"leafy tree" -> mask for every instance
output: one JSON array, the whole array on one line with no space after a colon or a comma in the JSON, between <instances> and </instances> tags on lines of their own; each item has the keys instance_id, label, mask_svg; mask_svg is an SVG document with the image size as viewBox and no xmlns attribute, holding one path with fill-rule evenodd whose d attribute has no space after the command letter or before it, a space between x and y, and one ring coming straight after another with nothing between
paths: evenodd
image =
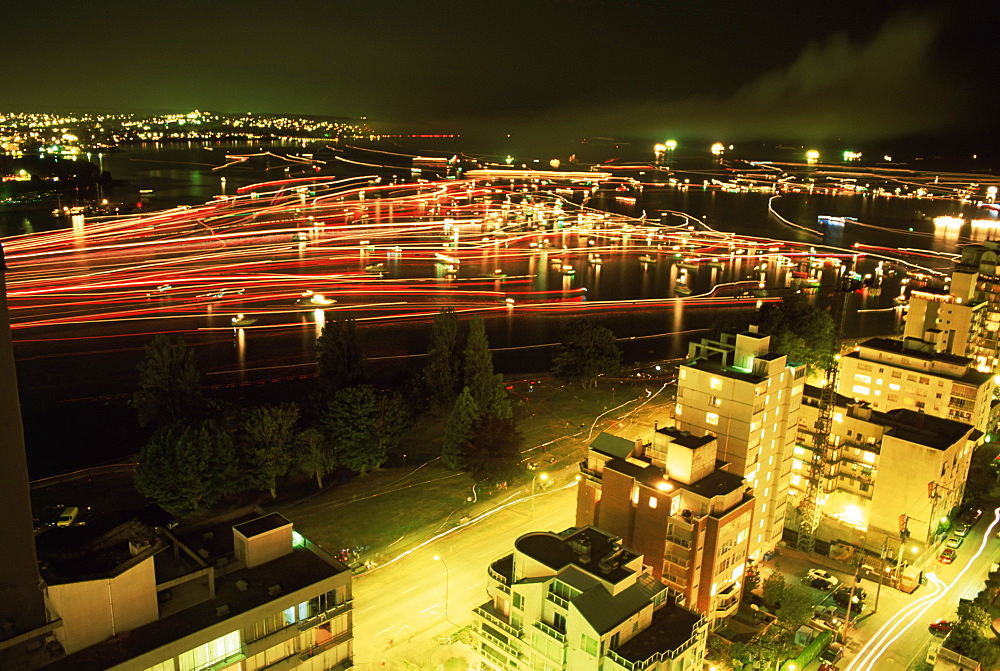
<instances>
[{"instance_id":1,"label":"leafy tree","mask_svg":"<svg viewBox=\"0 0 1000 671\"><path fill-rule=\"evenodd\" d=\"M781 601L786 587L784 578L776 568L765 580L762 585L762 597L764 601L769 607L773 607Z\"/></svg>"},{"instance_id":2,"label":"leafy tree","mask_svg":"<svg viewBox=\"0 0 1000 671\"><path fill-rule=\"evenodd\" d=\"M334 469L336 462L325 436L320 430L311 427L300 432L296 438L297 463L300 470L315 477L318 488L322 489L322 478Z\"/></svg>"},{"instance_id":3,"label":"leafy tree","mask_svg":"<svg viewBox=\"0 0 1000 671\"><path fill-rule=\"evenodd\" d=\"M224 495L238 491L238 474L236 462L236 452L231 436L214 421L207 420L198 422L181 422L162 428L141 448L135 475L135 485L139 492L173 514L181 516L205 509L219 501Z\"/></svg>"},{"instance_id":4,"label":"leafy tree","mask_svg":"<svg viewBox=\"0 0 1000 671\"><path fill-rule=\"evenodd\" d=\"M453 470L461 470L465 463L465 449L477 426L480 414L475 402L468 387L464 387L462 392L456 400L446 423L442 449L442 462L449 468Z\"/></svg>"},{"instance_id":5,"label":"leafy tree","mask_svg":"<svg viewBox=\"0 0 1000 671\"><path fill-rule=\"evenodd\" d=\"M478 424L465 449L465 466L475 482L503 482L514 479L522 470L520 448L522 437L513 420L486 416Z\"/></svg>"},{"instance_id":6,"label":"leafy tree","mask_svg":"<svg viewBox=\"0 0 1000 671\"><path fill-rule=\"evenodd\" d=\"M601 375L615 376L621 371L621 351L618 347L614 333L609 329L598 326L590 321L572 321L566 329L563 342L553 359L552 375L562 381L581 385L584 389L595 388Z\"/></svg>"},{"instance_id":7,"label":"leafy tree","mask_svg":"<svg viewBox=\"0 0 1000 671\"><path fill-rule=\"evenodd\" d=\"M316 341L316 348L319 380L324 391L330 394L342 389L362 384L365 379L365 360L357 333L355 319L348 318L329 321Z\"/></svg>"},{"instance_id":8,"label":"leafy tree","mask_svg":"<svg viewBox=\"0 0 1000 671\"><path fill-rule=\"evenodd\" d=\"M783 587L780 602L780 606L776 613L779 623L789 631L794 632L813 617L813 601L810 592L798 584Z\"/></svg>"},{"instance_id":9,"label":"leafy tree","mask_svg":"<svg viewBox=\"0 0 1000 671\"><path fill-rule=\"evenodd\" d=\"M997 448L990 444L978 446L973 452L964 492L963 501L968 505L991 499L993 489L998 485L998 475L993 466L994 460L997 455Z\"/></svg>"},{"instance_id":10,"label":"leafy tree","mask_svg":"<svg viewBox=\"0 0 1000 671\"><path fill-rule=\"evenodd\" d=\"M381 466L387 460L386 443L378 437L379 415L379 403L377 391L367 384L343 389L336 392L328 403L323 423L332 450L338 463L362 474Z\"/></svg>"},{"instance_id":11,"label":"leafy tree","mask_svg":"<svg viewBox=\"0 0 1000 671\"><path fill-rule=\"evenodd\" d=\"M771 350L781 354L787 354L790 361L806 364L809 371L829 368L839 345L836 341L835 326L829 313L810 304L804 295L796 294L784 299L779 303L767 303L760 309L758 326L761 333L771 336Z\"/></svg>"},{"instance_id":12,"label":"leafy tree","mask_svg":"<svg viewBox=\"0 0 1000 671\"><path fill-rule=\"evenodd\" d=\"M479 408L487 408L493 395L493 386L495 382L492 358L486 333L484 320L479 316L475 316L470 323L470 329L464 352L464 385L468 387L473 398Z\"/></svg>"},{"instance_id":13,"label":"leafy tree","mask_svg":"<svg viewBox=\"0 0 1000 671\"><path fill-rule=\"evenodd\" d=\"M195 362L193 351L188 348L182 338L173 339L160 333L145 348L145 357L138 365L140 390L134 395L132 404L137 410L140 425L157 427L183 420L194 420L202 417L205 403L201 391L199 375Z\"/></svg>"},{"instance_id":14,"label":"leafy tree","mask_svg":"<svg viewBox=\"0 0 1000 671\"><path fill-rule=\"evenodd\" d=\"M786 631L777 627L769 628L754 636L747 643L740 642L733 645L730 651L734 669L748 671L752 669L775 669L779 663L789 658L793 650L790 637Z\"/></svg>"},{"instance_id":15,"label":"leafy tree","mask_svg":"<svg viewBox=\"0 0 1000 671\"><path fill-rule=\"evenodd\" d=\"M287 474L292 464L292 452L296 437L296 427L300 414L299 407L293 403L249 409L245 414L243 427L247 440L246 453L251 471L263 485L267 487L273 499L276 499L276 486L277 478Z\"/></svg>"},{"instance_id":16,"label":"leafy tree","mask_svg":"<svg viewBox=\"0 0 1000 671\"><path fill-rule=\"evenodd\" d=\"M453 309L447 307L434 318L425 366L422 375L424 385L431 398L433 405L440 408L446 408L452 405L458 393L458 388L461 378L461 339L458 319Z\"/></svg>"}]
</instances>

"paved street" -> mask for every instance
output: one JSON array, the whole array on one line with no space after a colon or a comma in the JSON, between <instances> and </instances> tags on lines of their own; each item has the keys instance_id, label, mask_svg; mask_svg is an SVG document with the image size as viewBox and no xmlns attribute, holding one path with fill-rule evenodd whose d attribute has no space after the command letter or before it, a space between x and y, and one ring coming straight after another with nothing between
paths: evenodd
<instances>
[{"instance_id":1,"label":"paved street","mask_svg":"<svg viewBox=\"0 0 1000 671\"><path fill-rule=\"evenodd\" d=\"M848 634L847 653L839 666L846 671L869 671L877 665L880 671L909 669L924 660L930 643L935 638L928 628L928 623L939 618L954 619L959 598L973 598L981 589L993 563L997 561L1000 548L993 519L987 510L970 532L958 553L958 561L948 566L934 560L925 569L928 581L910 596L887 586L882 587L877 611L872 613L878 584L864 578L860 583L868 595L868 607ZM778 565L788 584L799 581L812 564L804 560L780 555L766 566ZM840 571L831 571L846 584L850 584L854 576ZM819 598L821 592L814 590Z\"/></svg>"}]
</instances>

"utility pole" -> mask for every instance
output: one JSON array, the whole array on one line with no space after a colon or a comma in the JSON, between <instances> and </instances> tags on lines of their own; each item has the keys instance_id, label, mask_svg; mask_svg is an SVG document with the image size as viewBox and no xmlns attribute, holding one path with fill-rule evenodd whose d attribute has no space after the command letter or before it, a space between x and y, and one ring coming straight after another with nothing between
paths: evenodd
<instances>
[{"instance_id":1,"label":"utility pole","mask_svg":"<svg viewBox=\"0 0 1000 671\"><path fill-rule=\"evenodd\" d=\"M883 543L880 555L879 572L879 579L872 614L877 612L880 593L884 579L885 571L886 573L885 562L888 546L887 547L888 537L885 537Z\"/></svg>"}]
</instances>

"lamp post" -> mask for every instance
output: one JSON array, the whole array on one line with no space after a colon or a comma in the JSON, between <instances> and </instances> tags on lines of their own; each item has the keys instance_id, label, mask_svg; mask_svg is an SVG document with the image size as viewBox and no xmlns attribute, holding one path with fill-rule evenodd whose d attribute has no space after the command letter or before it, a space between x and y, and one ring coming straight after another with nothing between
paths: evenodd
<instances>
[{"instance_id":1,"label":"lamp post","mask_svg":"<svg viewBox=\"0 0 1000 671\"><path fill-rule=\"evenodd\" d=\"M436 561L440 561L444 567L445 571L445 620L448 621L449 588L449 574L450 572L445 561L439 556L435 554L434 559Z\"/></svg>"},{"instance_id":2,"label":"lamp post","mask_svg":"<svg viewBox=\"0 0 1000 671\"><path fill-rule=\"evenodd\" d=\"M540 479L544 481L548 479L548 473L538 473L532 478L531 485L531 495L530 497L531 501L530 514L529 518L533 518L534 507L535 493L535 485L536 479Z\"/></svg>"}]
</instances>

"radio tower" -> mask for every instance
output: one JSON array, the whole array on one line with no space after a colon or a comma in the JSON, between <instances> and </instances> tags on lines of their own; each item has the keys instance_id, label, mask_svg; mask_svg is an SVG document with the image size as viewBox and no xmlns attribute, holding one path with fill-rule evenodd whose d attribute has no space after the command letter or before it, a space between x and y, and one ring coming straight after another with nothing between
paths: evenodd
<instances>
[{"instance_id":1,"label":"radio tower","mask_svg":"<svg viewBox=\"0 0 1000 671\"><path fill-rule=\"evenodd\" d=\"M834 340L837 351L832 364L826 371L825 384L821 390L818 417L814 426L812 455L808 470L807 485L800 504L800 521L796 546L799 551L810 553L814 551L815 535L821 516L821 497L824 491L823 483L833 462L830 446L830 435L837 392L839 372L839 351L846 321L848 299L851 292L849 274L853 269L853 263L849 269L844 266L834 286L833 303Z\"/></svg>"}]
</instances>

